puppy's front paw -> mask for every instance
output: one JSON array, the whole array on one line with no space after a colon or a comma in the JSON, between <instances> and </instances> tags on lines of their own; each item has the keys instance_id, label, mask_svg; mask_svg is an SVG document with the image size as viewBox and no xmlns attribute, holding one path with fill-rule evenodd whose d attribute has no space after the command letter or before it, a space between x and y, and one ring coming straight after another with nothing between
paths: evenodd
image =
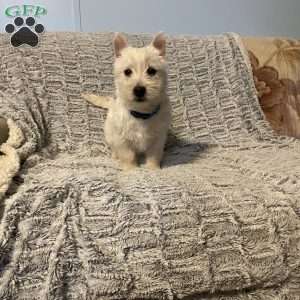
<instances>
[{"instance_id":1,"label":"puppy's front paw","mask_svg":"<svg viewBox=\"0 0 300 300\"><path fill-rule=\"evenodd\" d=\"M160 161L154 160L149 160L149 158L146 162L146 168L154 170L156 170L161 168Z\"/></svg>"},{"instance_id":2,"label":"puppy's front paw","mask_svg":"<svg viewBox=\"0 0 300 300\"><path fill-rule=\"evenodd\" d=\"M121 163L121 167L123 171L130 171L135 169L139 166L135 163Z\"/></svg>"}]
</instances>

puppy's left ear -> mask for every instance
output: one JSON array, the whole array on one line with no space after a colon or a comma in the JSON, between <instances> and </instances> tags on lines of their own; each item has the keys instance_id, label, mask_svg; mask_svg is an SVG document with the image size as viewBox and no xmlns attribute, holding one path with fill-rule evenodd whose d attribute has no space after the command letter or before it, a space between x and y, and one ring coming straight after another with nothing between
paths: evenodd
<instances>
[{"instance_id":1,"label":"puppy's left ear","mask_svg":"<svg viewBox=\"0 0 300 300\"><path fill-rule=\"evenodd\" d=\"M159 32L154 38L151 44L153 47L159 51L159 55L163 57L165 56L166 52L166 38L163 32Z\"/></svg>"}]
</instances>

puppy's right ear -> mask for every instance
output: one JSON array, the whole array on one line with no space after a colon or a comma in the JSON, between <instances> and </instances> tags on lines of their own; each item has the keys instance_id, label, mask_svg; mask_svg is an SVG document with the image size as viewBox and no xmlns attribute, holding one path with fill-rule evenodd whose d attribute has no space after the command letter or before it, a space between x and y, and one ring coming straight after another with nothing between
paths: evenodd
<instances>
[{"instance_id":1,"label":"puppy's right ear","mask_svg":"<svg viewBox=\"0 0 300 300\"><path fill-rule=\"evenodd\" d=\"M163 32L159 32L154 38L151 44L155 48L159 51L159 55L163 57L165 56L166 52L166 38Z\"/></svg>"},{"instance_id":2,"label":"puppy's right ear","mask_svg":"<svg viewBox=\"0 0 300 300\"><path fill-rule=\"evenodd\" d=\"M113 43L114 43L114 50L115 56L116 58L121 56L121 53L124 48L128 47L128 44L126 39L122 34L118 33L116 33Z\"/></svg>"}]
</instances>

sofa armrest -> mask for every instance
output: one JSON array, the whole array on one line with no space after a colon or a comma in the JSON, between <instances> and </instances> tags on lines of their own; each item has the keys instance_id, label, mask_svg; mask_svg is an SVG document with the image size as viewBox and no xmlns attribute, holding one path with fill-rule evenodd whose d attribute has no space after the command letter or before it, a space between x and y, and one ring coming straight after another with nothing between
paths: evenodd
<instances>
[{"instance_id":1,"label":"sofa armrest","mask_svg":"<svg viewBox=\"0 0 300 300\"><path fill-rule=\"evenodd\" d=\"M300 46L300 40L283 38L256 38L246 37L242 39L249 54L252 67L255 84L258 92L259 101L263 111L272 128L279 134L300 138Z\"/></svg>"}]
</instances>

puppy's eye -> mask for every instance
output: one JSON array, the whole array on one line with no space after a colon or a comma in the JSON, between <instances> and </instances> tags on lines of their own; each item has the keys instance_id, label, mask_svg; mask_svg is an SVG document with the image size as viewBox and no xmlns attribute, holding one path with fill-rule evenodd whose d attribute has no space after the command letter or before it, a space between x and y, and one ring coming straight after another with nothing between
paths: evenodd
<instances>
[{"instance_id":1,"label":"puppy's eye","mask_svg":"<svg viewBox=\"0 0 300 300\"><path fill-rule=\"evenodd\" d=\"M125 76L130 77L132 73L132 70L128 68L128 70L127 68L124 72Z\"/></svg>"},{"instance_id":2,"label":"puppy's eye","mask_svg":"<svg viewBox=\"0 0 300 300\"><path fill-rule=\"evenodd\" d=\"M147 74L150 76L154 76L157 72L157 70L152 67L149 67L147 70Z\"/></svg>"}]
</instances>

